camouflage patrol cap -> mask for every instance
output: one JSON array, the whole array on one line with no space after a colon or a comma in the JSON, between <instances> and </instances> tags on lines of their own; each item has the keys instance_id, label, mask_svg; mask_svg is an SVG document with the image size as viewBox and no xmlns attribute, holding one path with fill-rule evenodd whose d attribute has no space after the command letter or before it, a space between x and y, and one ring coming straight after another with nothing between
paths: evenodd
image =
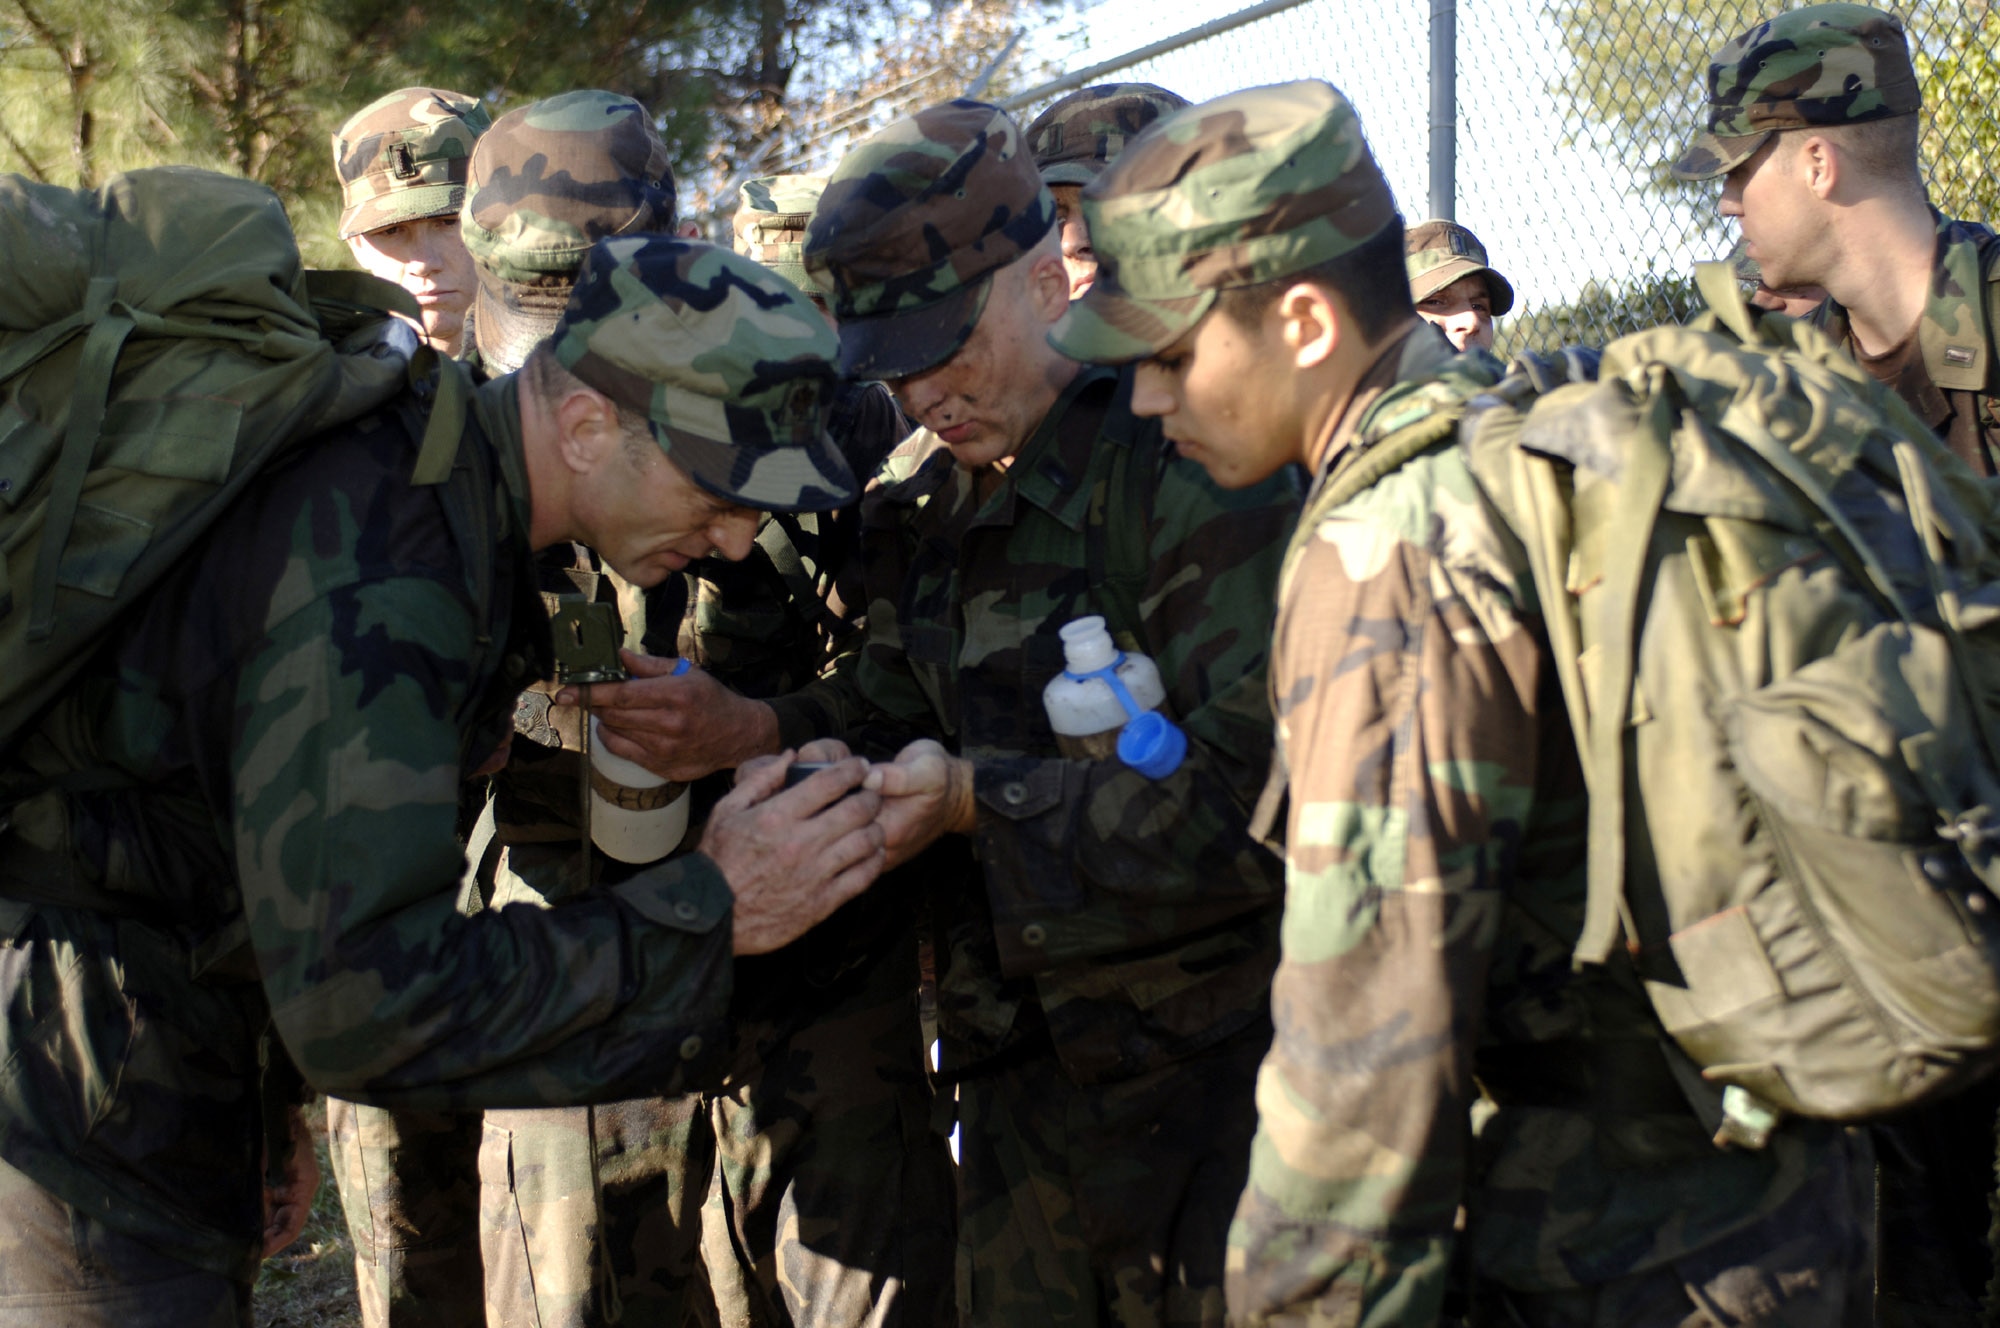
<instances>
[{"instance_id":1,"label":"camouflage patrol cap","mask_svg":"<svg viewBox=\"0 0 2000 1328\"><path fill-rule=\"evenodd\" d=\"M608 238L591 249L550 346L557 361L590 387L648 419L652 435L665 453L704 489L738 505L767 510L828 511L852 501L858 490L853 475L824 428L838 378L834 363L839 345L823 317L796 288L762 266L721 246L661 235Z\"/></svg>"},{"instance_id":2,"label":"camouflage patrol cap","mask_svg":"<svg viewBox=\"0 0 2000 1328\"><path fill-rule=\"evenodd\" d=\"M1096 178L1133 138L1160 117L1190 104L1185 97L1149 83L1108 83L1085 88L1063 97L1039 114L1026 131L1030 151L1045 183L1084 185Z\"/></svg>"},{"instance_id":3,"label":"camouflage patrol cap","mask_svg":"<svg viewBox=\"0 0 2000 1328\"><path fill-rule=\"evenodd\" d=\"M441 89L411 86L385 95L350 116L331 137L334 165L342 186L343 208L337 225L341 240L421 218L458 214L464 202L470 161L476 140L490 126L490 118L476 97Z\"/></svg>"},{"instance_id":4,"label":"camouflage patrol cap","mask_svg":"<svg viewBox=\"0 0 2000 1328\"><path fill-rule=\"evenodd\" d=\"M1753 155L1773 131L1850 124L1916 113L1922 102L1902 23L1889 13L1855 4L1821 4L1790 11L1757 25L1716 51L1709 68L1708 126L1670 168L1674 177L1692 181L1723 175Z\"/></svg>"},{"instance_id":5,"label":"camouflage patrol cap","mask_svg":"<svg viewBox=\"0 0 2000 1328\"><path fill-rule=\"evenodd\" d=\"M545 99L504 114L480 140L472 158L461 232L480 279L473 314L475 343L490 368L517 368L534 344L551 333L566 304L580 266L596 240L610 236L671 231L676 221L675 185L666 148L644 107L633 98L589 89Z\"/></svg>"},{"instance_id":6,"label":"camouflage patrol cap","mask_svg":"<svg viewBox=\"0 0 2000 1328\"><path fill-rule=\"evenodd\" d=\"M762 177L745 182L741 188L741 201L734 218L735 251L769 267L813 297L820 294L804 270L803 249L808 223L828 180L824 175L793 174Z\"/></svg>"},{"instance_id":7,"label":"camouflage patrol cap","mask_svg":"<svg viewBox=\"0 0 2000 1328\"><path fill-rule=\"evenodd\" d=\"M1019 126L1002 110L985 103L960 98L895 122L849 151L828 182L808 229L803 261L816 286L829 292L840 330L842 373L859 378L902 378L947 360L963 345L984 309L992 274L1031 249L1049 233L1055 221L1054 202L1027 153Z\"/></svg>"},{"instance_id":8,"label":"camouflage patrol cap","mask_svg":"<svg viewBox=\"0 0 2000 1328\"><path fill-rule=\"evenodd\" d=\"M1218 290L1275 280L1345 254L1383 231L1397 219L1395 201L1363 137L1360 121L1344 95L1324 81L1309 80L1239 91L1174 113L1150 126L1080 197L1099 265L1096 281L1051 330L1050 342L1071 359L1112 363L1143 359L1164 349L1194 327L1213 304Z\"/></svg>"},{"instance_id":9,"label":"camouflage patrol cap","mask_svg":"<svg viewBox=\"0 0 2000 1328\"><path fill-rule=\"evenodd\" d=\"M1513 308L1515 296L1511 283L1489 265L1485 247L1470 230L1449 220L1433 219L1415 225L1406 232L1406 268L1414 300L1419 302L1459 280L1476 273L1484 276L1491 298L1493 316L1503 316Z\"/></svg>"}]
</instances>

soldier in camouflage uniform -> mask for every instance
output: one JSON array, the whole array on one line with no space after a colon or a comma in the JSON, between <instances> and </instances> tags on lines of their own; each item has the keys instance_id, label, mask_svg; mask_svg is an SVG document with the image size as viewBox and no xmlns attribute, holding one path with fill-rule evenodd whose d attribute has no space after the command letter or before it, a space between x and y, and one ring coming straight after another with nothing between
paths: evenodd
<instances>
[{"instance_id":1,"label":"soldier in camouflage uniform","mask_svg":"<svg viewBox=\"0 0 2000 1328\"><path fill-rule=\"evenodd\" d=\"M1706 128L1672 166L1681 180L1724 179L1719 211L1742 225L1745 255L1761 264L1764 280L1774 287L1819 286L1832 297L1817 316L1867 370L1903 397L1969 466L1986 475L2000 471L2000 363L1993 320L2000 251L1985 223L1940 217L1929 205L1917 152L1921 97L1902 24L1891 14L1857 5L1835 4L1803 7L1756 26L1719 49L1710 65Z\"/></svg>"},{"instance_id":2,"label":"soldier in camouflage uniform","mask_svg":"<svg viewBox=\"0 0 2000 1328\"><path fill-rule=\"evenodd\" d=\"M1497 380L1500 366L1481 352L1459 357L1410 303L1401 221L1349 103L1326 83L1304 82L1239 92L1163 119L1083 195L1102 265L1097 283L1052 335L1056 345L1097 362L1139 362L1132 403L1226 485L1246 484L1296 462L1310 466L1316 482L1285 564L1270 664L1282 771L1289 773L1283 958L1272 992L1278 1030L1258 1083L1259 1127L1229 1249L1229 1308L1242 1325L1423 1325L1440 1321L1455 1259L1472 1270L1474 1321L1501 1325L1834 1325L1866 1285L1868 1239L1851 1193L1867 1179L1837 1127L1790 1121L1764 1152L1723 1151L1709 1141L1659 1048L1665 1036L1643 995L1603 970L1571 970L1584 902L1585 803L1580 769L1524 560L1481 497L1447 426L1433 447L1337 505L1321 500L1327 482L1386 435L1453 411ZM1277 820L1277 775L1259 822Z\"/></svg>"},{"instance_id":3,"label":"soldier in camouflage uniform","mask_svg":"<svg viewBox=\"0 0 2000 1328\"><path fill-rule=\"evenodd\" d=\"M836 341L793 288L714 246L632 237L596 249L558 336L527 373L490 382L468 401L451 476L442 486L409 482L425 415L413 397L317 437L262 473L159 584L9 757L12 832L0 842L6 1075L0 1077L0 1200L7 1212L0 1318L92 1325L243 1325L260 1250L259 1110L309 1085L380 1105L435 1110L606 1100L680 1089L714 1052L732 989L732 955L780 948L868 884L882 864L879 806L856 761L782 791L785 758L750 773L710 819L701 849L559 908L457 913L459 785L499 764L521 685L549 670L550 634L534 588L532 548L586 538L639 585L654 583L714 543L746 548L758 508L831 506L851 500L854 481L822 433Z\"/></svg>"},{"instance_id":4,"label":"soldier in camouflage uniform","mask_svg":"<svg viewBox=\"0 0 2000 1328\"><path fill-rule=\"evenodd\" d=\"M480 1166L489 1319L586 1324L627 1316L667 1323L708 1304L701 1277L699 1207L718 1163L733 1231L709 1250L725 1314L742 1322L846 1325L878 1317L927 1324L944 1279L923 1274L949 1254L949 1164L942 1137L934 1133L916 1023L909 916L863 903L805 943L742 970L719 1091L574 1109L488 1112ZM619 720L647 716L647 691L690 692L724 681L759 695L805 684L852 634L853 622L825 602L852 528L851 512L767 516L739 570L724 558L706 557L643 598L608 575L627 627L628 665L646 683L594 689L606 749L625 756ZM489 356L519 354L580 238L631 228L630 209L665 172L664 152L635 102L585 92L504 116L476 158L466 228L481 270L480 339ZM494 874L492 899L557 900L574 892L584 874L575 791L581 713L545 685L525 695L515 761L495 779L494 822L505 853ZM857 473L871 470L906 431L882 389L835 388L836 443ZM554 595L593 575L586 550L544 587ZM676 632L701 671L671 678ZM726 790L727 778L695 792L704 807ZM598 857L598 879L614 879L621 867ZM536 192L511 187L533 175Z\"/></svg>"},{"instance_id":5,"label":"soldier in camouflage uniform","mask_svg":"<svg viewBox=\"0 0 2000 1328\"><path fill-rule=\"evenodd\" d=\"M443 354L458 354L474 283L470 258L458 231L473 145L491 121L477 99L441 89L414 87L392 92L356 112L332 135L332 153L344 196L338 231L361 268L407 289L422 308L424 337Z\"/></svg>"},{"instance_id":6,"label":"soldier in camouflage uniform","mask_svg":"<svg viewBox=\"0 0 2000 1328\"><path fill-rule=\"evenodd\" d=\"M1495 342L1494 320L1510 312L1516 298L1510 282L1489 264L1485 247L1469 229L1447 220L1429 220L1409 228L1406 234L1406 269L1418 317L1443 329L1456 350L1492 350Z\"/></svg>"},{"instance_id":7,"label":"soldier in camouflage uniform","mask_svg":"<svg viewBox=\"0 0 2000 1328\"><path fill-rule=\"evenodd\" d=\"M1985 224L1941 217L1930 207L1917 152L1921 95L1901 22L1889 13L1857 5L1829 4L1797 9L1755 26L1718 49L1710 63L1706 126L1672 168L1681 180L1724 179L1719 210L1742 226L1744 256L1758 263L1762 282L1777 288L1817 286L1829 296L1812 316L1877 379L1893 390L1977 473L2000 472L2000 248ZM1989 1082L1874 1132L1879 1163L1881 1270L1879 1317L1884 1323L1919 1325L1967 1322L1977 1312L1996 1270L1988 1232L1994 1227L1995 1134L2000 1085Z\"/></svg>"},{"instance_id":8,"label":"soldier in camouflage uniform","mask_svg":"<svg viewBox=\"0 0 2000 1328\"><path fill-rule=\"evenodd\" d=\"M489 1290L521 1289L531 1281L524 1264L540 1248L577 1250L584 1272L558 1277L547 1254L539 1278L554 1323L553 1299L567 1286L580 1301L595 1293L587 1232L658 1228L650 1210L678 1213L668 1159L644 1142L660 1132L653 1113L631 1103L507 1114L517 1129L502 1135L541 1166L553 1152L585 1155L584 1176L591 1176L587 1145L574 1137L586 1125L620 1142L621 1174L607 1185L647 1214L630 1218L617 1202L600 1214L596 1183L585 1181L580 1200L552 1182L544 1187L553 1215L567 1196L575 1221L543 1220L544 1244L498 1236L518 1224L521 1207L505 1184L487 1196L493 1219L480 1223L482 1115L394 1110L331 1099L328 1112L329 1145L355 1251L363 1321L371 1328L446 1328L485 1320ZM554 330L589 246L603 236L672 230L676 208L666 150L641 105L617 94L584 90L533 104L505 115L458 166L464 210L462 249L470 249L466 287L478 286L488 333L464 338L467 360L493 375L514 370ZM487 904L542 900L522 875L559 874L575 860L578 710L551 705L552 683L523 693L509 765L494 781L494 812L475 845L485 871ZM545 601L581 595L623 601L634 647L645 646L645 609L659 600L668 652L686 600L680 575L644 593L618 580L576 546L564 544L536 556ZM677 1298L692 1275L693 1253L683 1253L669 1293ZM482 1274L482 1234L493 1266ZM457 202L450 221L456 238L461 226Z\"/></svg>"},{"instance_id":9,"label":"soldier in camouflage uniform","mask_svg":"<svg viewBox=\"0 0 2000 1328\"><path fill-rule=\"evenodd\" d=\"M932 843L977 856L918 859L936 957L943 1082L957 1084L961 1136L957 1289L961 1321L985 1325L1220 1324L1223 1236L1250 1138L1250 1071L1265 1044L1278 886L1274 862L1246 836L1249 807L1269 745L1260 642L1294 494L1282 481L1245 495L1224 495L1125 410L1126 380L1057 357L1041 336L1069 302L1050 198L1011 119L991 105L958 100L895 123L849 153L827 187L807 233L805 266L834 305L847 373L884 379L921 429L897 451L863 504L862 560L868 623L865 647L813 686L767 703L735 702L715 721L767 748L836 735L874 757L898 860ZM1113 759L1065 759L1042 706L1041 691L1064 666L1059 627L1091 613L1108 614L1120 641L1158 661L1173 716L1190 740L1184 764L1157 782Z\"/></svg>"},{"instance_id":10,"label":"soldier in camouflage uniform","mask_svg":"<svg viewBox=\"0 0 2000 1328\"><path fill-rule=\"evenodd\" d=\"M915 924L903 881L886 881L796 945L739 966L727 1064L716 1088L694 1101L687 1129L673 1144L683 1195L711 1187L703 1252L719 1322L729 1325L922 1325L950 1322L952 1210L950 1158L925 1074L918 1017ZM713 768L700 753L670 742L663 751L647 745L675 706L715 695L776 696L804 686L855 643L860 595L835 588L849 568L856 523L852 507L833 512L771 515L742 563L702 560L688 571L695 605L680 644L701 670L592 689L606 747L632 752L674 779L697 779ZM736 226L739 247L810 292L798 260L805 226L823 179L750 181ZM829 430L857 475L870 473L908 429L880 384L848 380L837 390ZM726 775L696 784L698 801L713 784L727 785Z\"/></svg>"},{"instance_id":11,"label":"soldier in camouflage uniform","mask_svg":"<svg viewBox=\"0 0 2000 1328\"><path fill-rule=\"evenodd\" d=\"M478 1113L392 1111L334 1098L328 1102L329 1151L355 1251L362 1320L371 1328L442 1328L479 1322L484 1314L476 1227ZM363 269L405 287L423 307L427 340L442 353L456 354L471 347L464 330L476 283L472 263L459 230L475 142L491 122L476 98L432 88L410 88L389 94L357 112L333 136L334 163L343 185L342 237Z\"/></svg>"},{"instance_id":12,"label":"soldier in camouflage uniform","mask_svg":"<svg viewBox=\"0 0 2000 1328\"><path fill-rule=\"evenodd\" d=\"M1087 227L1078 204L1078 195L1138 133L1163 114L1190 104L1183 97L1156 85L1141 83L1110 83L1091 86L1066 95L1039 114L1026 130L1030 153L1054 199L1063 260L1071 281L1071 299L1089 287L1097 267Z\"/></svg>"}]
</instances>

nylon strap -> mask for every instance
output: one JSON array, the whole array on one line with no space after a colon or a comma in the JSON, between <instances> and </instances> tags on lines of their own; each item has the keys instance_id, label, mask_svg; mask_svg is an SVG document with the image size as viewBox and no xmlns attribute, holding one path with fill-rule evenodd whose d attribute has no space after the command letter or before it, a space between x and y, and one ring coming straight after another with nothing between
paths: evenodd
<instances>
[{"instance_id":1,"label":"nylon strap","mask_svg":"<svg viewBox=\"0 0 2000 1328\"><path fill-rule=\"evenodd\" d=\"M1745 344L1757 344L1761 339L1756 318L1743 296L1741 286L1730 264L1723 262L1701 262L1694 264L1697 289L1710 309Z\"/></svg>"},{"instance_id":2,"label":"nylon strap","mask_svg":"<svg viewBox=\"0 0 2000 1328\"><path fill-rule=\"evenodd\" d=\"M111 313L117 290L116 277L94 277L88 286L84 314L92 322L73 385L67 433L54 469L42 534L38 545L27 637L31 641L45 641L54 630L57 575L99 438L119 353L135 325L128 313Z\"/></svg>"},{"instance_id":3,"label":"nylon strap","mask_svg":"<svg viewBox=\"0 0 2000 1328\"><path fill-rule=\"evenodd\" d=\"M1677 416L1672 378L1663 366L1653 366L1651 400L1644 428L1632 433L1614 519L1620 537L1612 543L1605 563L1601 599L1603 618L1601 671L1591 701L1587 748L1590 777L1586 907L1583 928L1573 956L1578 964L1605 964L1610 958L1622 928L1634 941L1624 894L1625 841L1624 740L1636 669L1637 625L1655 524L1667 491L1672 467L1671 437Z\"/></svg>"},{"instance_id":4,"label":"nylon strap","mask_svg":"<svg viewBox=\"0 0 2000 1328\"><path fill-rule=\"evenodd\" d=\"M437 379L434 397L411 480L414 486L442 485L450 476L463 432L469 391L466 369L457 361L426 350L411 358L411 373L414 380L428 371L430 361L437 363Z\"/></svg>"}]
</instances>

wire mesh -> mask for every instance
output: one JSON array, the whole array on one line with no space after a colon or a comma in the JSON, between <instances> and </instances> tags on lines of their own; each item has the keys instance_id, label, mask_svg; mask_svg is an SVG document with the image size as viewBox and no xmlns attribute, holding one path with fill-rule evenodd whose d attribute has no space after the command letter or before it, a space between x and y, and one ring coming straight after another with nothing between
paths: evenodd
<instances>
[{"instance_id":1,"label":"wire mesh","mask_svg":"<svg viewBox=\"0 0 2000 1328\"><path fill-rule=\"evenodd\" d=\"M1477 233L1519 297L1499 326L1501 351L1605 342L1627 331L1689 316L1698 304L1690 279L1693 262L1727 255L1738 237L1715 207L1721 185L1675 183L1665 169L1701 124L1709 53L1771 12L1760 0L1456 0L1456 219ZM1068 43L1041 42L1038 58L1071 71L1110 61L1104 80L1154 82L1198 102L1244 86L1315 76L1333 82L1356 104L1372 147L1409 222L1429 216L1430 3L1426 0L1307 0L1214 36L1199 30L1236 7L1207 0L1100 0ZM1926 101L1922 152L1934 203L1950 216L2000 219L2000 182L1990 164L2000 155L2000 13L1993 0L1914 0L1896 8L1909 30ZM1022 95L1010 107L1024 123L1069 88L1049 85ZM1135 63L1119 62L1125 53L1161 44L1172 48Z\"/></svg>"}]
</instances>

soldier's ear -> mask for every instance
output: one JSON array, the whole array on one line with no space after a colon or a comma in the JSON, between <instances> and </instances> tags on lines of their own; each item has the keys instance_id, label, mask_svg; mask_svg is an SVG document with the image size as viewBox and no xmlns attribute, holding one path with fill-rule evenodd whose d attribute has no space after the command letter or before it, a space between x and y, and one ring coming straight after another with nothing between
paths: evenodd
<instances>
[{"instance_id":1,"label":"soldier's ear","mask_svg":"<svg viewBox=\"0 0 2000 1328\"><path fill-rule=\"evenodd\" d=\"M1836 144L1823 135L1813 134L1799 142L1793 151L1793 165L1797 176L1807 189L1820 199L1825 201L1838 188L1851 162Z\"/></svg>"},{"instance_id":2,"label":"soldier's ear","mask_svg":"<svg viewBox=\"0 0 2000 1328\"><path fill-rule=\"evenodd\" d=\"M1347 311L1327 291L1314 282L1302 281L1287 289L1271 307L1267 316L1276 320L1276 331L1297 369L1312 369L1330 362L1346 342Z\"/></svg>"},{"instance_id":3,"label":"soldier's ear","mask_svg":"<svg viewBox=\"0 0 2000 1328\"><path fill-rule=\"evenodd\" d=\"M595 470L620 453L622 438L617 409L610 399L591 389L579 385L565 392L555 404L553 415L556 426L557 451L563 462L574 474L585 474Z\"/></svg>"}]
</instances>

